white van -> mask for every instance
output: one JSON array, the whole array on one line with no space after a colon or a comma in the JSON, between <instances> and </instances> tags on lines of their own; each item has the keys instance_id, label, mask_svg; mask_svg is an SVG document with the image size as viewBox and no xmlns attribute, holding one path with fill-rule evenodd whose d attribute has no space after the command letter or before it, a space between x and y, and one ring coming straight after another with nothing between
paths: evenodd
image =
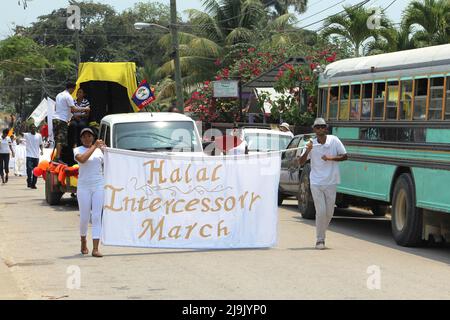
<instances>
[{"instance_id":1,"label":"white van","mask_svg":"<svg viewBox=\"0 0 450 320\"><path fill-rule=\"evenodd\" d=\"M243 127L241 130L242 134L242 137L247 143L249 153L261 152L276 151L285 150L290 141L292 137L292 133L275 130L259 128L247 128Z\"/></svg>"},{"instance_id":2,"label":"white van","mask_svg":"<svg viewBox=\"0 0 450 320\"><path fill-rule=\"evenodd\" d=\"M152 113L131 113L107 115L101 120L100 124L99 139L104 140L107 146L114 148L138 151L153 152L190 152L201 153L203 150L199 133L196 124L191 118L179 113L168 113L164 112Z\"/></svg>"}]
</instances>

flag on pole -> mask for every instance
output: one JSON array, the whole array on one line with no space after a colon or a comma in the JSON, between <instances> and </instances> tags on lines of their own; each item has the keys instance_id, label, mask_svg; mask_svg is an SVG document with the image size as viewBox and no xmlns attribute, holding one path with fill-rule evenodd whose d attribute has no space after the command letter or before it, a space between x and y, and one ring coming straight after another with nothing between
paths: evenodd
<instances>
[{"instance_id":1,"label":"flag on pole","mask_svg":"<svg viewBox=\"0 0 450 320\"><path fill-rule=\"evenodd\" d=\"M140 82L140 83L138 87L132 97L132 99L135 104L138 108L140 110L141 110L156 99L154 92L154 88L150 88L150 86L145 79Z\"/></svg>"}]
</instances>

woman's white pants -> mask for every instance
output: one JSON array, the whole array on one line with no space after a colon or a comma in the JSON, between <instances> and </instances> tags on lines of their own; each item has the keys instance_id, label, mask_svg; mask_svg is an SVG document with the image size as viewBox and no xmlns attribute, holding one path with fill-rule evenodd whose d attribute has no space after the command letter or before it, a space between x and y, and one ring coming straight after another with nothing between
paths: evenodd
<instances>
[{"instance_id":1,"label":"woman's white pants","mask_svg":"<svg viewBox=\"0 0 450 320\"><path fill-rule=\"evenodd\" d=\"M101 224L102 212L104 197L104 188L102 184L101 186L85 187L78 187L77 192L77 197L79 206L80 216L80 236L86 236L87 234L89 221L92 213L92 239L100 239L101 233Z\"/></svg>"}]
</instances>

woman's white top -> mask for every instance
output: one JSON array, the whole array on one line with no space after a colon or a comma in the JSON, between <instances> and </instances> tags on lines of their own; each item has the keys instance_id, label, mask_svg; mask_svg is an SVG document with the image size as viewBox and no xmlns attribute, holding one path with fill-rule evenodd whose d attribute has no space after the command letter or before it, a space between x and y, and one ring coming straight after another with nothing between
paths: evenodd
<instances>
[{"instance_id":1,"label":"woman's white top","mask_svg":"<svg viewBox=\"0 0 450 320\"><path fill-rule=\"evenodd\" d=\"M10 148L9 146L12 144L10 137L6 136L7 137L3 138L0 136L1 141L0 142L0 153L3 154L10 154L11 149Z\"/></svg>"},{"instance_id":2,"label":"woman's white top","mask_svg":"<svg viewBox=\"0 0 450 320\"><path fill-rule=\"evenodd\" d=\"M81 163L76 160L79 164L78 187L95 187L104 185L103 164L103 152L97 147L89 158L85 163ZM81 147L74 148L74 157L83 154L89 149L83 146L79 146Z\"/></svg>"}]
</instances>

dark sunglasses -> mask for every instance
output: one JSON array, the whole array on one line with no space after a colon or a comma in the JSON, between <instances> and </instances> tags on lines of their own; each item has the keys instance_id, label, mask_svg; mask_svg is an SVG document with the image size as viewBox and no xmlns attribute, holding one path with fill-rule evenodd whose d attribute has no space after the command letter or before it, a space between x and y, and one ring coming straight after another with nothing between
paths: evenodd
<instances>
[{"instance_id":1,"label":"dark sunglasses","mask_svg":"<svg viewBox=\"0 0 450 320\"><path fill-rule=\"evenodd\" d=\"M323 129L327 128L327 125L317 125L313 127L319 129Z\"/></svg>"}]
</instances>

